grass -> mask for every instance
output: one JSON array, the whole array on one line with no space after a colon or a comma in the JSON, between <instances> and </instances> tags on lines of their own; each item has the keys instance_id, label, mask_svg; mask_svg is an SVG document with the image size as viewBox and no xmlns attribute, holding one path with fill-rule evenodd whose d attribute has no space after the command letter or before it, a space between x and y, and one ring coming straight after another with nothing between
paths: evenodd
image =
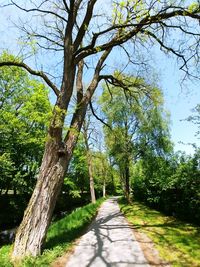
<instances>
[{"instance_id":1,"label":"grass","mask_svg":"<svg viewBox=\"0 0 200 267\"><path fill-rule=\"evenodd\" d=\"M32 257L27 257L22 263L19 267L37 267L35 266L42 267L49 266L56 258L61 256L71 249L76 238L78 238L83 232L92 220L96 214L98 208L105 199L100 199L94 204L89 204L81 208L75 209L71 214L56 222L51 225L48 231L47 236L45 247L42 255L34 258ZM11 245L9 246L3 246L0 250L0 267L11 267L13 266L10 260L10 254L12 247Z\"/></svg>"},{"instance_id":2,"label":"grass","mask_svg":"<svg viewBox=\"0 0 200 267\"><path fill-rule=\"evenodd\" d=\"M120 206L122 211L128 220L134 227L137 231L145 233L155 244L155 246L159 252L161 258L166 261L170 262L173 267L200 267L200 227L178 220L176 218L163 215L163 214L144 205L138 202L135 202L131 204L127 204L124 200L120 200Z\"/></svg>"}]
</instances>

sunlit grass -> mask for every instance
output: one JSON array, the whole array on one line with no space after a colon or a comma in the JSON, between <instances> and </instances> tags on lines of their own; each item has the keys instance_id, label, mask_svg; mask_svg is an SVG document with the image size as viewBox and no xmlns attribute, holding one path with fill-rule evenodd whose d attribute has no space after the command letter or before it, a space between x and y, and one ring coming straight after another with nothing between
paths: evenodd
<instances>
[{"instance_id":1,"label":"sunlit grass","mask_svg":"<svg viewBox=\"0 0 200 267\"><path fill-rule=\"evenodd\" d=\"M120 200L120 206L122 211L125 215L129 222L134 225L134 228L150 237L155 244L159 252L161 257L166 261L170 262L172 266L177 267L200 267L200 227L178 220L173 217L166 216L161 213L150 208L140 203L136 202L130 205L125 202L126 201Z\"/></svg>"},{"instance_id":2,"label":"sunlit grass","mask_svg":"<svg viewBox=\"0 0 200 267\"><path fill-rule=\"evenodd\" d=\"M42 255L35 258L30 257L24 260L24 262L19 266L24 267L36 266L41 267L49 266L57 257L61 256L69 250L72 246L74 241L82 234L84 230L94 217L100 204L105 200L100 198L95 204L89 204L81 208L74 210L71 214L56 222L51 225L48 231L46 243L44 251ZM13 266L10 261L9 257L11 249L11 246L3 246L0 250L0 267L9 267Z\"/></svg>"}]
</instances>

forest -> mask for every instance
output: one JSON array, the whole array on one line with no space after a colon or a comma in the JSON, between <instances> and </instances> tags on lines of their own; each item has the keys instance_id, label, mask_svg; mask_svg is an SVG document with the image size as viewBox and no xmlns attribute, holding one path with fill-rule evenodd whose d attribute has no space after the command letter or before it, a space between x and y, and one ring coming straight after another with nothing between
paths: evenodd
<instances>
[{"instance_id":1,"label":"forest","mask_svg":"<svg viewBox=\"0 0 200 267\"><path fill-rule=\"evenodd\" d=\"M181 86L189 79L195 80L199 85L199 29L200 9L199 2L175 1L112 1L107 7L110 13L102 17L100 5L101 1L62 0L53 1L28 1L27 5L13 1L6 1L0 6L2 10L12 8L22 14L33 14L30 18L25 16L26 23L21 21L16 25L17 31L24 33L21 42L17 41L20 51L17 55L6 46L1 49L0 62L0 266L17 266L24 258L28 257L23 266L47 266L63 253L64 245L51 253L46 264L39 258L44 249L50 250L61 242L67 247L66 242L73 242L91 221L102 203L111 196L118 196L122 212L129 218L128 207L135 210L135 217L145 221L145 215L136 215L136 210L148 209L147 216L153 211L173 219L186 228L194 227L199 239L200 205L200 145L191 141L194 153L189 155L183 151L175 151L171 135L170 110L166 109L164 93L152 68L153 63L148 56L148 49L155 47L177 59L180 69L184 73ZM198 104L184 120L196 127L196 136L200 139L200 104ZM74 223L75 230L66 230L67 239L55 234L57 228L65 225L67 227ZM196 262L192 263L191 259L177 266L200 266L200 259L195 255ZM191 246L191 251L200 249L198 244L194 250ZM121 66L119 55L123 55Z\"/></svg>"}]
</instances>

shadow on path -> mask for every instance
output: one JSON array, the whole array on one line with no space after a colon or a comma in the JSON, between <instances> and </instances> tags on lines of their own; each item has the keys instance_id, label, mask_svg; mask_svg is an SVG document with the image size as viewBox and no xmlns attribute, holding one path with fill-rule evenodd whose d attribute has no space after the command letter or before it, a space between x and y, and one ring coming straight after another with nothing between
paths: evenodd
<instances>
[{"instance_id":1,"label":"shadow on path","mask_svg":"<svg viewBox=\"0 0 200 267\"><path fill-rule=\"evenodd\" d=\"M88 230L86 234L82 237L73 254L69 259L66 267L83 267L87 267L94 266L92 267L115 266L130 266L147 267L149 266L138 243L135 238L131 229L124 217L121 213L118 206L117 202L117 198L114 197L106 201L101 207L97 216L95 220Z\"/></svg>"}]
</instances>

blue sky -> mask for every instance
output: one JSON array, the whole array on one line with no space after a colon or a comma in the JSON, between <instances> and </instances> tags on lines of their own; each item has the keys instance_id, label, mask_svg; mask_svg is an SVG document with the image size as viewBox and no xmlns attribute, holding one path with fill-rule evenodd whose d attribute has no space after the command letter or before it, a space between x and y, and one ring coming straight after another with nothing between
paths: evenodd
<instances>
[{"instance_id":1,"label":"blue sky","mask_svg":"<svg viewBox=\"0 0 200 267\"><path fill-rule=\"evenodd\" d=\"M193 114L192 110L200 101L200 82L196 80L197 81L188 81L181 85L181 78L183 73L178 67L175 60L168 58L157 51L157 63L161 70L160 85L164 92L165 102L166 109L170 111L171 117L171 124L170 126L172 139L175 145L175 151L182 150L189 154L194 152L192 145L185 145L188 143L195 143L199 146L200 145L199 140L195 135L197 128L194 124L184 120L189 116ZM182 145L180 142L186 143Z\"/></svg>"},{"instance_id":2,"label":"blue sky","mask_svg":"<svg viewBox=\"0 0 200 267\"><path fill-rule=\"evenodd\" d=\"M183 120L192 114L192 110L200 101L200 82L193 83L190 81L187 82L187 88L186 85L180 86L181 72L178 68L175 60L167 57L161 53L159 49L156 49L155 54L155 63L154 70L156 68L159 79L159 84L164 92L166 109L171 113L171 126L170 124L172 141L174 142L175 146L175 151L179 150L183 150L188 154L193 153L193 148L189 145L180 144L179 142L188 143L195 143L200 146L199 141L195 136L197 129L191 122L184 121ZM17 30L9 26L7 19L9 17L13 20L20 14L16 13L13 13L12 9L1 9L0 24L0 36L1 34L0 53L2 49L9 48L9 51L14 53L18 50L16 44L15 40L17 35Z\"/></svg>"}]
</instances>

